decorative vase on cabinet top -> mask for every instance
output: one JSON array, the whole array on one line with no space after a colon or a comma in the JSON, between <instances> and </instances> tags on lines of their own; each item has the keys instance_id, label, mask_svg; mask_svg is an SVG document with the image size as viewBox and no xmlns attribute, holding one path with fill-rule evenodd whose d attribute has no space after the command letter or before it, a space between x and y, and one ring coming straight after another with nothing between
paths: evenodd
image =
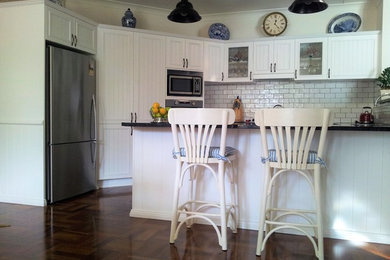
<instances>
[{"instance_id":1,"label":"decorative vase on cabinet top","mask_svg":"<svg viewBox=\"0 0 390 260\"><path fill-rule=\"evenodd\" d=\"M136 24L136 19L133 15L129 7L126 12L125 12L123 17L122 18L122 26L126 27L135 28Z\"/></svg>"}]
</instances>

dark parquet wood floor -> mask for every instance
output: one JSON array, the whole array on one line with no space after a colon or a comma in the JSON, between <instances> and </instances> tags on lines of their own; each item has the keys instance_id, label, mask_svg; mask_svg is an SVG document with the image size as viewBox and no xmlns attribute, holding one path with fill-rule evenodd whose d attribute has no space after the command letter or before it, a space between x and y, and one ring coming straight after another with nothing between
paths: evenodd
<instances>
[{"instance_id":1,"label":"dark parquet wood floor","mask_svg":"<svg viewBox=\"0 0 390 260\"><path fill-rule=\"evenodd\" d=\"M118 260L123 259L146 260L168 259L215 260L223 259L227 260L272 259L315 259L313 250L309 241L303 237L288 235L274 235L267 245L266 252L261 258L255 256L257 231L241 230L234 235L229 232L227 252L221 251L216 241L216 236L211 226L201 225L194 225L191 230L182 229L175 245L168 244L170 222L166 221L130 218L128 214L131 207L131 187L126 187L102 189L47 207L35 207L0 203L0 225L9 227L0 227L0 260L39 259L111 259ZM325 255L327 259L355 260L390 259L390 246L377 244L352 245L349 241L325 239Z\"/></svg>"}]
</instances>

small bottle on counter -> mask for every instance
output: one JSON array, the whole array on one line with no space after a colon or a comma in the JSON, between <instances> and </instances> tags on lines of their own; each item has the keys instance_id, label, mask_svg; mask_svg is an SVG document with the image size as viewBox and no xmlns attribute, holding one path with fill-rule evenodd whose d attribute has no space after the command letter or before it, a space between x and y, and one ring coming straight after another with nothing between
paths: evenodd
<instances>
[{"instance_id":1,"label":"small bottle on counter","mask_svg":"<svg viewBox=\"0 0 390 260\"><path fill-rule=\"evenodd\" d=\"M233 109L235 112L235 122L243 122L243 109L241 100L238 95L237 97L233 103Z\"/></svg>"}]
</instances>

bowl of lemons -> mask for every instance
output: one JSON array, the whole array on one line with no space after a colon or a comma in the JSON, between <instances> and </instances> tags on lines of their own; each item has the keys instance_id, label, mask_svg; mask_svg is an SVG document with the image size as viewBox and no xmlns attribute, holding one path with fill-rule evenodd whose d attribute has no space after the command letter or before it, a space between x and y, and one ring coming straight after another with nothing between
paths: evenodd
<instances>
[{"instance_id":1,"label":"bowl of lemons","mask_svg":"<svg viewBox=\"0 0 390 260\"><path fill-rule=\"evenodd\" d=\"M168 107L161 107L159 103L157 102L155 102L150 109L150 113L153 119L153 122L167 122L168 120L168 112L170 108Z\"/></svg>"}]
</instances>

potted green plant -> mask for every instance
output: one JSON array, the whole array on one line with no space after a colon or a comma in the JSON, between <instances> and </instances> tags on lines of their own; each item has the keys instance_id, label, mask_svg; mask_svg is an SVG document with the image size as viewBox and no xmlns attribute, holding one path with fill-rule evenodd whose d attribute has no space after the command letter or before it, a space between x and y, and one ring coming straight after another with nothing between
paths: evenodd
<instances>
[{"instance_id":1,"label":"potted green plant","mask_svg":"<svg viewBox=\"0 0 390 260\"><path fill-rule=\"evenodd\" d=\"M388 67L384 69L380 75L377 80L378 81L378 85L380 88L381 96L383 95L390 94L390 67ZM388 96L389 97L390 99L390 96Z\"/></svg>"}]
</instances>

